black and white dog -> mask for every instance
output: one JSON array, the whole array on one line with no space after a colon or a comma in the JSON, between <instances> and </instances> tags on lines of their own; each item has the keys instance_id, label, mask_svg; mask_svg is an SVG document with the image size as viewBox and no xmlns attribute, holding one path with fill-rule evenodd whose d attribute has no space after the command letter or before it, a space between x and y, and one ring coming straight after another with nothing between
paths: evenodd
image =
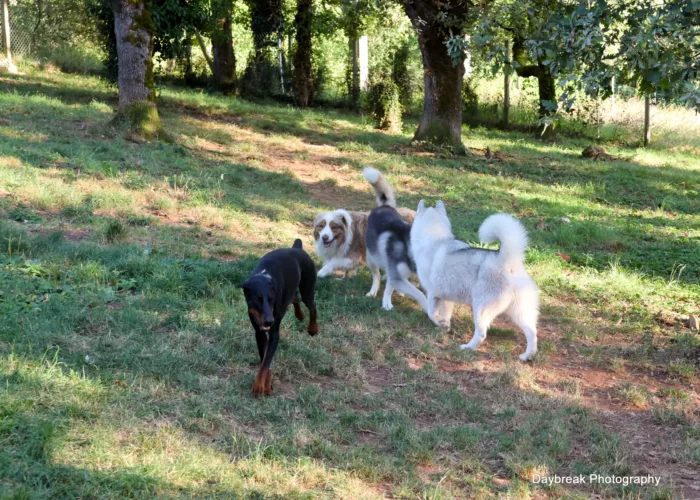
<instances>
[{"instance_id":1,"label":"black and white dog","mask_svg":"<svg viewBox=\"0 0 700 500\"><path fill-rule=\"evenodd\" d=\"M373 168L367 167L364 171L365 179L374 187L378 205L369 215L366 236L366 260L373 277L372 287L366 296L375 297L379 290L381 278L380 270L385 270L387 277L387 281L382 303L384 309L389 310L393 308L391 297L394 290L413 297L419 304L424 311L428 311L427 299L423 293L407 280L416 270L410 247L410 239L411 225L405 222L396 209L396 203L393 190L380 172Z\"/></svg>"},{"instance_id":2,"label":"black and white dog","mask_svg":"<svg viewBox=\"0 0 700 500\"><path fill-rule=\"evenodd\" d=\"M293 303L296 318L302 321L305 317L300 305L301 300L309 310L310 318L308 329L309 335L314 336L318 333L317 312L314 297L315 293L316 269L312 260L302 248L302 240L296 239L292 248L274 250L261 258L252 275L241 287L243 289L251 323L255 331L258 350L261 362L260 368L251 391L256 395L270 395L272 391L272 380L270 365L279 341L279 328L289 305Z\"/></svg>"}]
</instances>

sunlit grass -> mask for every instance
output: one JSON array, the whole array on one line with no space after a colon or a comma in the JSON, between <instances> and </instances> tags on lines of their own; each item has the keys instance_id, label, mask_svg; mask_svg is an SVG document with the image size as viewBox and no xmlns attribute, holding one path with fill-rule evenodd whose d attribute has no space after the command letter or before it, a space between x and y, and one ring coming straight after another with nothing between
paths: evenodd
<instances>
[{"instance_id":1,"label":"sunlit grass","mask_svg":"<svg viewBox=\"0 0 700 500\"><path fill-rule=\"evenodd\" d=\"M565 488L544 489L528 482L533 473L630 472L636 465L624 439L601 426L584 378L557 379L566 356L613 377L648 372L675 387L657 398L640 383L614 385L612 395L659 422L683 429L670 444L683 460L696 461L697 438L692 431L697 371L691 356L697 346L682 322L700 304L700 160L689 151L632 150L610 145L619 162L597 163L579 157L586 142L563 137L551 145L535 141L524 133L464 128L464 141L471 149L504 153L503 159L487 161L483 156L449 157L405 151L413 123L396 135L374 131L361 117L339 112L248 102L194 90L162 88L159 104L163 121L175 142L135 144L109 128L116 91L97 78L39 72L19 77L0 77L0 113L10 124L0 126L0 209L8 220L0 224L0 489L48 497L193 497L375 498L577 497ZM458 308L452 332L437 331L411 299L397 297L390 313L365 296L371 279L365 270L357 278L319 280L317 291L322 335L311 339L291 314L285 319L279 353L273 364L275 395L258 401L248 395L256 367L255 343L239 288L261 254L301 237L307 250L314 247L309 223L321 209L370 209L375 202L361 174L368 163L387 172L401 205L415 207L419 199L445 200L457 237L476 244L478 227L487 215L501 210L519 217L529 230L531 246L525 263L542 290L543 333L540 354L532 366L515 361L522 335L499 324L478 354L458 350L473 329L469 310Z\"/></svg>"}]
</instances>

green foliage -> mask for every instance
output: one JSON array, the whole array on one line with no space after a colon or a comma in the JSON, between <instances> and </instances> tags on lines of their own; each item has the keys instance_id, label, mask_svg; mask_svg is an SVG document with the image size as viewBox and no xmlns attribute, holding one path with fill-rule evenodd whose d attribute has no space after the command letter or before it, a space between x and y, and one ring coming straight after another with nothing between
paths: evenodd
<instances>
[{"instance_id":1,"label":"green foliage","mask_svg":"<svg viewBox=\"0 0 700 500\"><path fill-rule=\"evenodd\" d=\"M473 126L479 122L479 97L475 87L473 79L469 78L465 78L463 82L462 96L463 116L463 122Z\"/></svg>"},{"instance_id":2,"label":"green foliage","mask_svg":"<svg viewBox=\"0 0 700 500\"><path fill-rule=\"evenodd\" d=\"M364 98L364 109L371 117L376 128L395 132L401 130L402 122L402 111L399 87L391 80L385 79L371 84Z\"/></svg>"},{"instance_id":3,"label":"green foliage","mask_svg":"<svg viewBox=\"0 0 700 500\"><path fill-rule=\"evenodd\" d=\"M126 225L120 220L111 220L107 225L104 231L104 240L108 243L114 243L122 241L127 237L128 231Z\"/></svg>"}]
</instances>

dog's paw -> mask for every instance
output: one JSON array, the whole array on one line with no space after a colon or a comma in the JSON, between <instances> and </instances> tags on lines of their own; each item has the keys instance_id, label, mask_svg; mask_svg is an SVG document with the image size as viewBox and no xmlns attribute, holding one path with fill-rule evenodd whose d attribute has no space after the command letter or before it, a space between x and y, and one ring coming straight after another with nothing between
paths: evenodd
<instances>
[{"instance_id":1,"label":"dog's paw","mask_svg":"<svg viewBox=\"0 0 700 500\"><path fill-rule=\"evenodd\" d=\"M468 344L464 344L460 345L460 349L463 350L469 349L470 350L475 350L477 349L479 345L478 343L470 342Z\"/></svg>"},{"instance_id":2,"label":"dog's paw","mask_svg":"<svg viewBox=\"0 0 700 500\"><path fill-rule=\"evenodd\" d=\"M315 322L310 322L308 328L308 333L310 336L314 336L318 334L319 330L318 324L314 321Z\"/></svg>"},{"instance_id":3,"label":"dog's paw","mask_svg":"<svg viewBox=\"0 0 700 500\"><path fill-rule=\"evenodd\" d=\"M388 304L383 304L382 307L384 309L387 311L391 311L393 309L393 305L390 303L386 303Z\"/></svg>"},{"instance_id":4,"label":"dog's paw","mask_svg":"<svg viewBox=\"0 0 700 500\"><path fill-rule=\"evenodd\" d=\"M376 297L377 293L377 292L370 290L366 295L366 297Z\"/></svg>"},{"instance_id":5,"label":"dog's paw","mask_svg":"<svg viewBox=\"0 0 700 500\"><path fill-rule=\"evenodd\" d=\"M251 389L252 393L257 397L262 396L268 396L272 394L272 380L271 371L268 369L262 369L258 374Z\"/></svg>"},{"instance_id":6,"label":"dog's paw","mask_svg":"<svg viewBox=\"0 0 700 500\"><path fill-rule=\"evenodd\" d=\"M519 358L522 361L526 361L534 359L535 353L527 353L527 352L520 355Z\"/></svg>"},{"instance_id":7,"label":"dog's paw","mask_svg":"<svg viewBox=\"0 0 700 500\"><path fill-rule=\"evenodd\" d=\"M451 322L443 319L441 320L439 320L437 324L442 328L449 330L451 327Z\"/></svg>"},{"instance_id":8,"label":"dog's paw","mask_svg":"<svg viewBox=\"0 0 700 500\"><path fill-rule=\"evenodd\" d=\"M322 278L328 276L330 273L330 271L322 269L317 273L317 277L320 278Z\"/></svg>"}]
</instances>

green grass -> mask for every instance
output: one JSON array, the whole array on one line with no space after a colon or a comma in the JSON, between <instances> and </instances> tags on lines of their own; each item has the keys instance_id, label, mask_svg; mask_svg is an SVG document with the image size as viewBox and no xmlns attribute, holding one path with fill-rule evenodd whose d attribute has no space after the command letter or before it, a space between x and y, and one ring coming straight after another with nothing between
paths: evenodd
<instances>
[{"instance_id":1,"label":"green grass","mask_svg":"<svg viewBox=\"0 0 700 500\"><path fill-rule=\"evenodd\" d=\"M187 90L163 88L158 106L173 143L134 144L108 128L117 92L96 78L32 72L0 82L0 204L5 219L0 225L0 498L236 497L255 498L582 498L594 493L608 497L651 498L678 486L675 476L665 476L659 491L592 487L576 490L531 484L531 474L633 473L650 468L649 459L639 463L626 430L610 423L598 403L613 404L622 419L632 405L675 433L664 436L663 450L674 449L676 465L650 464L671 471L697 466L697 354L700 343L682 324L700 302L700 160L688 152L608 148L623 161L596 163L579 158L585 142L567 138L545 145L523 134L481 129L463 131L465 142L476 154L464 157L417 153L406 147L413 123L396 135L379 133L355 115L252 103ZM531 233L526 266L542 290L541 352L531 366L516 361L524 340L512 325L499 322L478 354L457 349L472 332L470 310L458 308L451 332L438 331L410 299L397 297L391 313L364 296L372 280L365 269L353 279L318 281L320 337L310 338L291 314L285 319L280 346L273 365L274 395L254 400L249 392L256 370L256 347L239 287L263 253L301 238L312 249L311 222L320 209L370 209L374 200L360 173L368 163L387 173L403 206L444 199L457 236L474 244L481 220L497 210L519 216ZM612 399L598 396L590 387L587 372L625 378L625 385L611 382ZM504 158L487 162L479 152L488 146Z\"/></svg>"}]
</instances>

